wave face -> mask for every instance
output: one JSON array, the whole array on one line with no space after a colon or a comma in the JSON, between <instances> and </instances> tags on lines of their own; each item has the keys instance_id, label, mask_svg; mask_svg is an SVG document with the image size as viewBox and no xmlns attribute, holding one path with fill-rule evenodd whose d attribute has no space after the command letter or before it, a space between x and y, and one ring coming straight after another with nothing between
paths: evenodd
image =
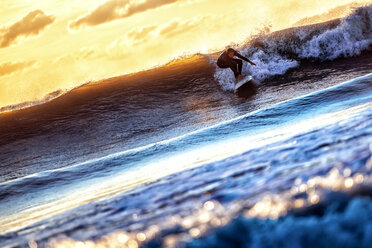
<instances>
[{"instance_id":1,"label":"wave face","mask_svg":"<svg viewBox=\"0 0 372 248\"><path fill-rule=\"evenodd\" d=\"M277 75L283 75L290 69L298 67L302 60L313 60L320 61L333 60L341 57L345 58L359 55L364 51L370 49L372 44L372 5L358 8L351 14L347 17L340 20L336 20L326 23L294 28L259 37L252 40L249 45L241 50L241 53L249 58L257 64L257 66L252 66L244 62L243 70L243 74L250 74L259 82ZM216 69L215 78L224 90L233 90L235 80L233 74L230 70L222 69Z\"/></svg>"},{"instance_id":2,"label":"wave face","mask_svg":"<svg viewBox=\"0 0 372 248\"><path fill-rule=\"evenodd\" d=\"M370 208L365 209L366 204L357 199L363 195L363 190L352 192L349 200L343 190L350 189L353 184L372 183L370 158L372 154L369 146L372 141L372 91L371 87L372 73L334 87L289 100L183 136L139 149L116 154L66 168L37 174L0 185L2 213L7 213L0 221L2 227L9 226L12 222L25 221L29 216L18 215L23 205L22 200L28 199L27 204L33 205L35 201L48 204L57 197L63 198L57 202L61 205L83 199L90 188L97 194L104 188L109 191L128 183L135 177L157 174L176 167L191 158L201 161L202 165L164 177L156 181L96 202L92 202L0 237L0 244L11 246L24 245L30 236L43 247L51 242L52 246L78 246L78 240L94 240L93 246L116 244L122 240L118 229L126 230L127 241L144 242L143 233L148 238L142 247L168 247L166 240L174 238L175 245L170 247L182 247L182 243L207 231L214 235L212 220L219 226L226 224L239 215L245 214L249 220L242 220L241 225L248 228L238 231L239 237L228 232L237 225L236 221L225 227L225 239L220 237L217 230L217 239L232 245L235 238L244 240L252 222L261 226L259 220L250 220L256 216L277 218L281 214L316 215L318 210L312 210L312 205L319 202L321 195L323 201L340 202L347 208L324 208L331 212L329 218L334 219L331 211L346 215L340 221L349 226L348 207L370 213ZM280 199L289 202L279 202L278 212L268 212L260 206L260 199L267 194L275 194L269 198L265 197L262 204L273 204ZM192 241L189 246L212 245L220 241L205 239ZM272 223L262 222L268 228L275 224L290 231L284 220ZM44 206L40 205L32 212L34 218L39 213L45 214ZM327 211L323 219L319 219L313 229L327 222ZM304 204L296 209L290 208L300 198ZM63 233L69 237L53 240L58 233ZM327 196L329 189L338 190L339 194ZM308 191L301 188L311 186ZM361 231L369 230L366 225ZM161 162L165 159L170 165ZM11 219L12 214L18 218ZM102 234L108 235L100 239ZM314 244L314 238L309 243Z\"/></svg>"},{"instance_id":3,"label":"wave face","mask_svg":"<svg viewBox=\"0 0 372 248\"><path fill-rule=\"evenodd\" d=\"M125 151L172 138L237 117L250 112L284 101L326 88L368 73L372 65L371 53L367 52L358 57L338 60L331 63L303 63L298 69L276 78L261 85L258 95L248 101L239 100L233 93L221 90L220 85L213 80L215 66L204 56L195 56L186 60L178 61L163 67L141 73L114 78L95 84L86 85L49 102L33 107L0 115L0 183L47 170L56 169L119 152Z\"/></svg>"}]
</instances>

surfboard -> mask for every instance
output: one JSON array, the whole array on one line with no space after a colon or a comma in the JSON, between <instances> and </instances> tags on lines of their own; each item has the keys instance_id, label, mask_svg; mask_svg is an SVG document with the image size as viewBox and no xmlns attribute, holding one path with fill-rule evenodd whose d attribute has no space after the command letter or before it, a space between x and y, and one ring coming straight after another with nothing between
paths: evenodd
<instances>
[{"instance_id":1,"label":"surfboard","mask_svg":"<svg viewBox=\"0 0 372 248\"><path fill-rule=\"evenodd\" d=\"M234 89L235 94L239 96L240 97L247 98L252 96L256 94L257 92L257 87L253 81L253 77L249 75L247 75L240 81L235 85L235 91Z\"/></svg>"}]
</instances>

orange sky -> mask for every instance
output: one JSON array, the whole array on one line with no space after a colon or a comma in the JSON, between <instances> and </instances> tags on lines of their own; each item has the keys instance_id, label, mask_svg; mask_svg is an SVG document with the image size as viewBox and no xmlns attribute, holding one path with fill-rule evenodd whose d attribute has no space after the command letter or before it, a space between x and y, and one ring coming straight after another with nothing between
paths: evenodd
<instances>
[{"instance_id":1,"label":"orange sky","mask_svg":"<svg viewBox=\"0 0 372 248\"><path fill-rule=\"evenodd\" d=\"M305 17L321 14L332 8L357 1L345 0L323 1L319 0L151 0L37 0L1 0L0 14L0 108L8 105L41 99L49 93L58 90L68 90L90 80L96 80L141 70L165 63L176 57L201 52L205 53L222 49L232 42L240 43L264 26L271 25L273 30L285 28Z\"/></svg>"}]
</instances>

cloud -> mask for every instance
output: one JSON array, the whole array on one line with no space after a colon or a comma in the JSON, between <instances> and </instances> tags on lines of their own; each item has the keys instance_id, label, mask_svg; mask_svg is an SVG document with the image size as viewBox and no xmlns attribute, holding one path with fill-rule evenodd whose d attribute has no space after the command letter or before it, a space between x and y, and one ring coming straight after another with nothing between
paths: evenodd
<instances>
[{"instance_id":1,"label":"cloud","mask_svg":"<svg viewBox=\"0 0 372 248\"><path fill-rule=\"evenodd\" d=\"M69 24L70 29L77 29L82 26L94 26L98 25L118 19L123 18L129 17L135 14L158 8L167 5L174 3L181 0L144 0L140 1L128 0L108 0L108 1L100 5L89 13L78 18Z\"/></svg>"},{"instance_id":2,"label":"cloud","mask_svg":"<svg viewBox=\"0 0 372 248\"><path fill-rule=\"evenodd\" d=\"M188 32L198 27L207 17L203 17L205 18L195 18L188 21L173 20L172 22L163 26L159 28L159 34L162 36L173 37L178 35L184 33Z\"/></svg>"},{"instance_id":3,"label":"cloud","mask_svg":"<svg viewBox=\"0 0 372 248\"><path fill-rule=\"evenodd\" d=\"M155 30L158 27L155 25L149 25L151 26L147 26L139 28L132 29L127 35L128 38L137 41L143 41L147 39L151 32Z\"/></svg>"},{"instance_id":4,"label":"cloud","mask_svg":"<svg viewBox=\"0 0 372 248\"><path fill-rule=\"evenodd\" d=\"M22 61L20 62L8 62L1 64L0 65L0 77L3 76L11 74L17 71L27 69L25 68L29 67L33 66L36 62L37 61L32 61L24 62L26 61Z\"/></svg>"},{"instance_id":5,"label":"cloud","mask_svg":"<svg viewBox=\"0 0 372 248\"><path fill-rule=\"evenodd\" d=\"M156 25L152 25L136 28L134 28L127 33L125 37L127 44L134 45L138 44L138 43L147 41L151 37L161 36L169 38L182 34L186 33L193 30L210 18L208 15L203 17L199 17L193 18L189 20L183 20L175 19L166 24L160 25L161 26Z\"/></svg>"},{"instance_id":6,"label":"cloud","mask_svg":"<svg viewBox=\"0 0 372 248\"><path fill-rule=\"evenodd\" d=\"M0 47L2 48L7 47L16 42L17 38L22 36L26 37L28 36L37 35L47 26L54 22L55 17L51 15L46 15L43 11L39 10L34 11L30 12L20 20L9 26L4 28L0 29Z\"/></svg>"},{"instance_id":7,"label":"cloud","mask_svg":"<svg viewBox=\"0 0 372 248\"><path fill-rule=\"evenodd\" d=\"M77 51L66 54L56 58L53 62L56 64L57 63L64 63L73 61L88 60L92 60L96 59L100 57L99 50L97 47L83 47Z\"/></svg>"},{"instance_id":8,"label":"cloud","mask_svg":"<svg viewBox=\"0 0 372 248\"><path fill-rule=\"evenodd\" d=\"M109 44L109 45L106 50L110 57L115 58L121 57L127 54L128 49L131 47L143 44L146 42L151 38L156 36L157 34L157 25L149 25L147 26L134 28L130 30L130 31L120 38L115 40Z\"/></svg>"},{"instance_id":9,"label":"cloud","mask_svg":"<svg viewBox=\"0 0 372 248\"><path fill-rule=\"evenodd\" d=\"M108 45L106 49L107 54L112 58L121 58L127 56L132 47L140 45L144 45L148 41L161 38L166 39L171 39L179 35L186 34L191 31L192 31L200 26L208 23L212 20L212 16L200 16L187 20L183 20L175 19L166 24L160 25L149 25L141 27L137 27L130 30L123 36L115 40Z\"/></svg>"}]
</instances>

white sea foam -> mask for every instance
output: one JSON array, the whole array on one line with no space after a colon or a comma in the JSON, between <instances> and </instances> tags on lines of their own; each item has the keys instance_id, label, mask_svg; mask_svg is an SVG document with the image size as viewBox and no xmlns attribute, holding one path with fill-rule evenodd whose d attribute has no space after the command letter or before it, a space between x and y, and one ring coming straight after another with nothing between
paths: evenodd
<instances>
[{"instance_id":1,"label":"white sea foam","mask_svg":"<svg viewBox=\"0 0 372 248\"><path fill-rule=\"evenodd\" d=\"M372 5L370 6L356 9L354 13L348 17L342 20L341 24L335 28L330 30L326 30L303 44L298 52L299 58L314 58L322 60L332 60L341 57L349 57L359 55L364 50L368 49L372 42Z\"/></svg>"},{"instance_id":2,"label":"white sea foam","mask_svg":"<svg viewBox=\"0 0 372 248\"><path fill-rule=\"evenodd\" d=\"M298 67L301 60L307 59L319 61L333 60L337 58L357 56L372 46L372 5L357 8L354 12L347 17L329 24L320 24L311 26L297 27L290 30L264 35L258 38L251 40L250 44L239 51L242 55L246 56L257 64L257 66L252 66L248 63L244 63L243 68L243 74L251 74L258 83L275 75L283 75L290 69ZM224 90L233 90L235 82L234 75L230 69L225 69L217 68L214 76Z\"/></svg>"}]
</instances>

